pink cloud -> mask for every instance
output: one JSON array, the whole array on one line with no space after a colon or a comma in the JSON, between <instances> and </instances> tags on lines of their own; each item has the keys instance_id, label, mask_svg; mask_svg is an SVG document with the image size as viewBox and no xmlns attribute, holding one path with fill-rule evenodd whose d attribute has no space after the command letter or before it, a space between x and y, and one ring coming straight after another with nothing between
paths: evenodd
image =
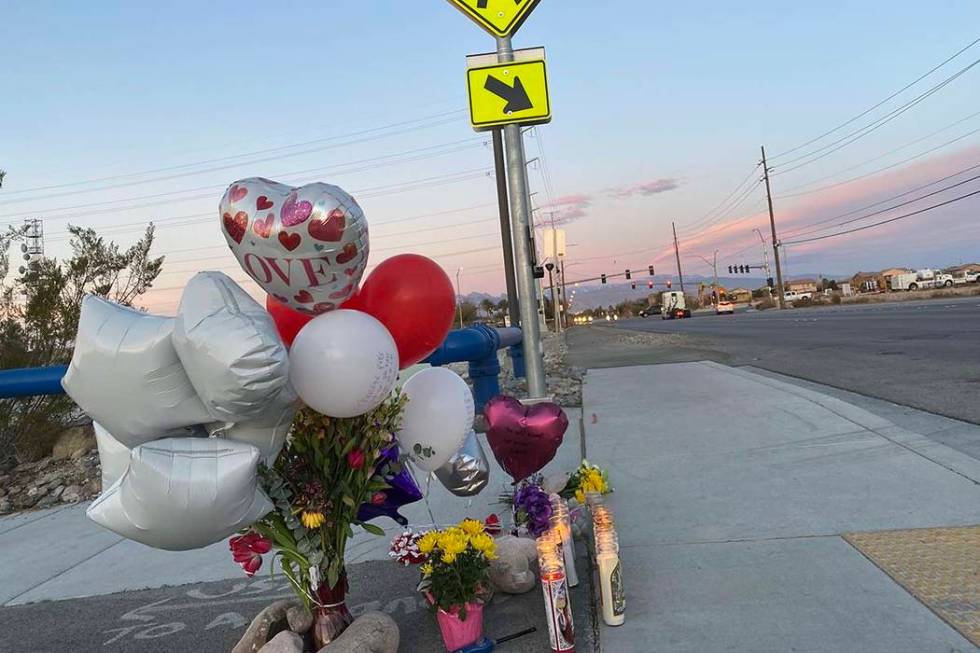
<instances>
[{"instance_id":1,"label":"pink cloud","mask_svg":"<svg viewBox=\"0 0 980 653\"><path fill-rule=\"evenodd\" d=\"M585 194L572 194L556 198L553 202L544 205L536 218L536 226L565 225L586 217L592 204L592 196Z\"/></svg>"},{"instance_id":2,"label":"pink cloud","mask_svg":"<svg viewBox=\"0 0 980 653\"><path fill-rule=\"evenodd\" d=\"M647 196L671 191L679 188L681 184L680 180L673 178L660 178L645 182L611 188L606 191L609 196L620 199L626 198L638 195Z\"/></svg>"}]
</instances>

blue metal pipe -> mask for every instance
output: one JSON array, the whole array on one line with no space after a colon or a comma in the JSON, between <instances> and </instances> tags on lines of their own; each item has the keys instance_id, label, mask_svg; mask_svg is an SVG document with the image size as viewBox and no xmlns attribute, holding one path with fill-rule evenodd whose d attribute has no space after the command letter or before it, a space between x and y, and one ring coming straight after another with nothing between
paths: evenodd
<instances>
[{"instance_id":1,"label":"blue metal pipe","mask_svg":"<svg viewBox=\"0 0 980 653\"><path fill-rule=\"evenodd\" d=\"M521 342L522 334L519 328L496 329L482 324L478 324L467 328L455 330L449 333L443 344L423 362L438 366L453 362L469 362L469 376L473 383L475 405L477 412L481 412L487 401L500 394L499 375L501 370L496 351L507 346L512 349Z\"/></svg>"},{"instance_id":2,"label":"blue metal pipe","mask_svg":"<svg viewBox=\"0 0 980 653\"><path fill-rule=\"evenodd\" d=\"M497 350L505 347L510 350L516 376L523 376L523 359L521 347L522 331L515 327L497 329L480 324L470 327L452 331L441 346L423 362L438 366L453 362L469 362L469 374L474 386L474 397L477 410L481 411L487 401L500 393L499 382L500 365L497 356ZM30 396L64 394L60 381L68 369L67 365L6 370L0 370L0 398L26 397Z\"/></svg>"},{"instance_id":3,"label":"blue metal pipe","mask_svg":"<svg viewBox=\"0 0 980 653\"><path fill-rule=\"evenodd\" d=\"M0 398L24 397L40 395L47 395L64 394L61 384L61 380L67 371L67 365L5 370L0 370Z\"/></svg>"}]
</instances>

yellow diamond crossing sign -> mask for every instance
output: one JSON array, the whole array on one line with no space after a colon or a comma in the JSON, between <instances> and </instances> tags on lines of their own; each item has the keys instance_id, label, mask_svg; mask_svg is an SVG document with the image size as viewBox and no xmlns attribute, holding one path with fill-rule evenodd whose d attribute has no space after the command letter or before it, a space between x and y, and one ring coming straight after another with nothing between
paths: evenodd
<instances>
[{"instance_id":1,"label":"yellow diamond crossing sign","mask_svg":"<svg viewBox=\"0 0 980 653\"><path fill-rule=\"evenodd\" d=\"M539 59L474 67L467 70L467 76L471 123L475 130L480 131L507 124L540 124L550 122L551 114L545 60Z\"/></svg>"},{"instance_id":2,"label":"yellow diamond crossing sign","mask_svg":"<svg viewBox=\"0 0 980 653\"><path fill-rule=\"evenodd\" d=\"M495 36L504 37L514 34L535 7L540 0L450 0L448 1L481 27Z\"/></svg>"}]
</instances>

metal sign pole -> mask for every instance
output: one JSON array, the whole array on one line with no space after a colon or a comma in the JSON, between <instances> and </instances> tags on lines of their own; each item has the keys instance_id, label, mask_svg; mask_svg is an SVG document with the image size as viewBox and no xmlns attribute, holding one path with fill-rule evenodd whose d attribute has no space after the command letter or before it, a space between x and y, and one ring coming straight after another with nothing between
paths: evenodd
<instances>
[{"instance_id":1,"label":"metal sign pole","mask_svg":"<svg viewBox=\"0 0 980 653\"><path fill-rule=\"evenodd\" d=\"M508 183L517 286L520 307L526 377L529 397L533 399L547 397L547 391L543 360L540 343L540 335L529 239L529 210L525 180L525 155L520 124L508 124L503 128L506 151ZM497 57L499 63L508 63L514 60L510 36L497 37Z\"/></svg>"}]
</instances>

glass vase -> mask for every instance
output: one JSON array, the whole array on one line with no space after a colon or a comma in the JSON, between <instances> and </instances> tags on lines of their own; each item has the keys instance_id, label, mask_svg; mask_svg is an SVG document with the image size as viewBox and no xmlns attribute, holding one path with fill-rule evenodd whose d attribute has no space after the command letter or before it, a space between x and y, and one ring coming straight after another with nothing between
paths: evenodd
<instances>
[{"instance_id":1,"label":"glass vase","mask_svg":"<svg viewBox=\"0 0 980 653\"><path fill-rule=\"evenodd\" d=\"M314 622L312 628L312 636L317 650L336 640L354 620L346 605L346 596L348 589L346 573L344 571L340 576L336 585L330 589L321 584L316 593L319 604L314 611Z\"/></svg>"}]
</instances>

